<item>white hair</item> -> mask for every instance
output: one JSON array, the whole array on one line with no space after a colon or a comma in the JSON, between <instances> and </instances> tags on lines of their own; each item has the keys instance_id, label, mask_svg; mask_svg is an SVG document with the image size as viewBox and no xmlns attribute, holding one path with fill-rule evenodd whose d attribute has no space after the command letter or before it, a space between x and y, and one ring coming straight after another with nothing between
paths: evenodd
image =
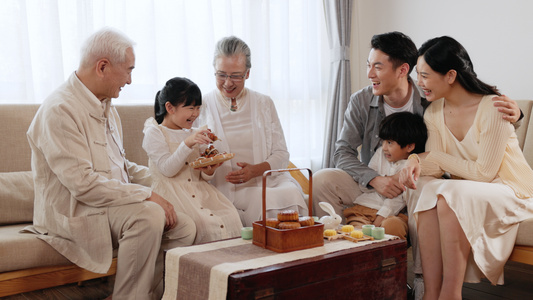
<instances>
[{"instance_id":1,"label":"white hair","mask_svg":"<svg viewBox=\"0 0 533 300\"><path fill-rule=\"evenodd\" d=\"M126 58L126 50L131 47L133 51L134 42L124 34L116 29L108 27L104 27L91 35L84 43L81 49L80 62L80 67L86 67L90 66L100 59L105 58L109 59L112 63L117 63L119 64L125 62Z\"/></svg>"},{"instance_id":2,"label":"white hair","mask_svg":"<svg viewBox=\"0 0 533 300\"><path fill-rule=\"evenodd\" d=\"M222 57L231 57L237 55L243 54L246 60L245 64L247 69L251 69L251 51L247 44L242 40L237 37L233 36L228 36L230 37L225 37L218 41L215 47L214 57L213 62L213 66L215 66L217 58Z\"/></svg>"}]
</instances>

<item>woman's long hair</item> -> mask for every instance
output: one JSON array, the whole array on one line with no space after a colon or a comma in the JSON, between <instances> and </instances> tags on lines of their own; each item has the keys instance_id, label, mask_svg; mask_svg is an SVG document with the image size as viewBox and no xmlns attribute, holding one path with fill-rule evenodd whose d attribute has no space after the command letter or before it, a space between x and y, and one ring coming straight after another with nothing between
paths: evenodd
<instances>
[{"instance_id":1,"label":"woman's long hair","mask_svg":"<svg viewBox=\"0 0 533 300\"><path fill-rule=\"evenodd\" d=\"M443 75L447 74L448 71L453 70L457 72L457 79L461 86L470 92L485 95L493 94L500 95L498 89L494 86L489 85L481 81L476 74L471 60L465 48L453 38L447 36L443 36L428 40L422 45L418 51L418 55L423 57L427 64L435 71Z\"/></svg>"}]
</instances>

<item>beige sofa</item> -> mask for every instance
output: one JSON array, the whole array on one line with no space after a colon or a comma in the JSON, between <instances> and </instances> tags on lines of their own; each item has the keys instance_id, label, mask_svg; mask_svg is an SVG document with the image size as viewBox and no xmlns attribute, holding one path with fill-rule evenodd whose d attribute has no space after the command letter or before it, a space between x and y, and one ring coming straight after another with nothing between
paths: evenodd
<instances>
[{"instance_id":1,"label":"beige sofa","mask_svg":"<svg viewBox=\"0 0 533 300\"><path fill-rule=\"evenodd\" d=\"M116 259L108 274L95 274L82 269L72 264L47 244L31 234L18 232L32 222L33 208L33 187L30 161L31 153L25 134L39 105L0 105L0 139L3 145L0 149L1 162L0 167L0 297L38 289L110 275L115 272ZM127 159L136 163L146 165L147 157L141 146L143 137L142 128L144 121L153 114L153 105L117 106L123 124L124 144ZM511 260L533 265L533 219L522 223L519 228L519 233ZM519 103L525 115L522 125L517 133L529 163L533 165L533 122L531 116L533 101L520 101Z\"/></svg>"},{"instance_id":2,"label":"beige sofa","mask_svg":"<svg viewBox=\"0 0 533 300\"><path fill-rule=\"evenodd\" d=\"M527 160L529 165L533 167L533 115L532 117L533 109L533 100L521 100L517 102L524 114L524 117L520 127L517 131L517 135L520 142L520 145ZM533 219L525 220L519 225L518 235L513 252L509 260L533 265Z\"/></svg>"}]
</instances>

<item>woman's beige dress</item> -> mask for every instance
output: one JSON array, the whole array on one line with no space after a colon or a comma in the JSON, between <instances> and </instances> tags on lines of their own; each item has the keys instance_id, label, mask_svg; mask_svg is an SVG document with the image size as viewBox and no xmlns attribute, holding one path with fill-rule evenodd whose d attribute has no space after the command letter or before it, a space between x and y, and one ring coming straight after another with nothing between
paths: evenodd
<instances>
[{"instance_id":1,"label":"woman's beige dress","mask_svg":"<svg viewBox=\"0 0 533 300\"><path fill-rule=\"evenodd\" d=\"M487 95L479 106L474 123L462 141L458 140L445 125L442 110L443 103L438 101L429 106L426 116L430 137L433 133L434 143L429 142L427 150L441 153L425 159L440 165L441 170L454 174L465 173L460 177L464 178L475 170L481 174L495 162L497 174L495 178L486 182L458 179L436 179L424 185L414 214L434 208L437 201L437 195L442 195L455 213L472 249L468 263L465 278L465 282L479 282L480 278L486 277L494 284L503 284L503 268L514 246L519 222L527 218L533 218L533 198L516 196L521 193L513 191L514 184L507 184L511 181L520 181L520 178L514 179L506 172L504 176L501 170L516 160L521 161L523 156L518 146L514 129L507 129L506 124L492 125L499 122L501 117L492 106L492 98ZM482 161L487 159L487 152L497 152L499 133L509 130L508 134L502 133L503 146L501 150L500 161L484 163ZM529 180L532 173L526 161L526 167L518 170L522 179ZM485 140L492 137L492 141ZM493 134L491 130L498 133Z\"/></svg>"}]
</instances>

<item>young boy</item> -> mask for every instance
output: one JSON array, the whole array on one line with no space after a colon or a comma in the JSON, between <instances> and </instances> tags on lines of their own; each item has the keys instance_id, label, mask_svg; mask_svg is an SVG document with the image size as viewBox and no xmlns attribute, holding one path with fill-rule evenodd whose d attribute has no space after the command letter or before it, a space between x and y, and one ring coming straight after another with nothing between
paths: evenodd
<instances>
[{"instance_id":1,"label":"young boy","mask_svg":"<svg viewBox=\"0 0 533 300\"><path fill-rule=\"evenodd\" d=\"M383 176L396 176L403 166L406 160L411 153L419 153L424 152L425 144L427 140L427 128L421 116L408 112L399 112L388 115L381 123L379 130L379 137L382 141L382 146L375 153L369 162L369 166ZM354 200L354 206L346 209L343 212L348 224L358 227L367 224L384 227L387 234L395 235L406 240L408 228L408 217L404 214L400 212L406 207L406 202L403 197L405 193L391 199L384 197L374 190L361 186L363 193Z\"/></svg>"}]
</instances>

